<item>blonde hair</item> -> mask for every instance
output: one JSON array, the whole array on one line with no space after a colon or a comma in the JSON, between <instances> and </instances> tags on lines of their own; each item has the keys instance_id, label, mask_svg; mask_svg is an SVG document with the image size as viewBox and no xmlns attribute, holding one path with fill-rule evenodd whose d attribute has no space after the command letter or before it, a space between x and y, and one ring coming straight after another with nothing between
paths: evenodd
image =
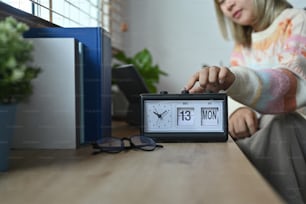
<instances>
[{"instance_id":1,"label":"blonde hair","mask_svg":"<svg viewBox=\"0 0 306 204\"><path fill-rule=\"evenodd\" d=\"M284 9L288 8L292 8L291 4L285 0L253 0L253 5L254 11L255 17L256 15L255 23L258 29L262 30L268 27L274 20ZM245 26L239 25L230 20L226 18L221 10L219 3L218 5L218 0L214 0L215 8L220 29L222 34L225 39L229 39L229 34L228 30L230 31L231 35L235 42L244 45L242 46L250 47L251 43L251 34L254 29L250 26Z\"/></svg>"}]
</instances>

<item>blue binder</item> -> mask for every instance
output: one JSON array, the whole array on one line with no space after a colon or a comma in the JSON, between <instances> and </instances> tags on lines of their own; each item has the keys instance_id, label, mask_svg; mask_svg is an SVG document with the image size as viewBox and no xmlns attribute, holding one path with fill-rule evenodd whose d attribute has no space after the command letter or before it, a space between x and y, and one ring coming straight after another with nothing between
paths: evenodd
<instances>
[{"instance_id":1,"label":"blue binder","mask_svg":"<svg viewBox=\"0 0 306 204\"><path fill-rule=\"evenodd\" d=\"M80 143L91 143L102 137L111 136L111 42L108 33L103 29L99 27L77 28L65 28L51 27L49 28L32 28L28 31L24 33L24 37L38 38L47 37L72 37L80 41L84 46L84 62L83 66L84 72L83 74L84 78L84 134L84 140Z\"/></svg>"}]
</instances>

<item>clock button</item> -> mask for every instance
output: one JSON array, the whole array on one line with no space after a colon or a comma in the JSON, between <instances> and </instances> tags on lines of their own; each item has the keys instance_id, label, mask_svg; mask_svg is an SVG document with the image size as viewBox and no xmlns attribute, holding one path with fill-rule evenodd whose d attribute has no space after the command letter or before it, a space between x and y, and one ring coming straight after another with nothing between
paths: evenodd
<instances>
[{"instance_id":1,"label":"clock button","mask_svg":"<svg viewBox=\"0 0 306 204\"><path fill-rule=\"evenodd\" d=\"M189 91L185 89L181 91L181 94L189 94Z\"/></svg>"},{"instance_id":2,"label":"clock button","mask_svg":"<svg viewBox=\"0 0 306 204\"><path fill-rule=\"evenodd\" d=\"M166 91L160 91L161 96L162 95L165 95L169 93Z\"/></svg>"}]
</instances>

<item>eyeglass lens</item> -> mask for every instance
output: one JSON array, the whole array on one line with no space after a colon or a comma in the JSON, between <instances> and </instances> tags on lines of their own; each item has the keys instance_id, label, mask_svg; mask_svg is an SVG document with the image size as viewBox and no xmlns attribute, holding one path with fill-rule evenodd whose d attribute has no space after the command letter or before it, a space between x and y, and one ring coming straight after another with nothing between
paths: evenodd
<instances>
[{"instance_id":1,"label":"eyeglass lens","mask_svg":"<svg viewBox=\"0 0 306 204\"><path fill-rule=\"evenodd\" d=\"M129 149L134 148L143 150L147 151L151 151L155 149L157 147L164 147L161 145L157 145L154 140L148 137L142 136L133 136L129 138L126 138L105 137L99 140L94 144L94 148L106 152L112 152L114 153L119 152L125 149ZM130 142L130 146L125 146L124 141L128 141Z\"/></svg>"}]
</instances>

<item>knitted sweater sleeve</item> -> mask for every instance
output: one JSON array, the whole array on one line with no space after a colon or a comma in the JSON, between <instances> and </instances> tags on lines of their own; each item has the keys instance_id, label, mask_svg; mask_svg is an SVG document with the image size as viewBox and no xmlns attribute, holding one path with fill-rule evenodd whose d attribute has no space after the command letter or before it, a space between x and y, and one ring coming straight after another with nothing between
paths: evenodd
<instances>
[{"instance_id":1,"label":"knitted sweater sleeve","mask_svg":"<svg viewBox=\"0 0 306 204\"><path fill-rule=\"evenodd\" d=\"M241 46L237 45L232 54L231 63L232 64L231 71L235 74L236 78L233 84L226 90L227 94L237 101L252 108L260 113L273 114L294 111L306 105L306 12L300 12L287 16L278 21L273 32L269 32L269 37L264 38L257 42L253 43L251 49L246 49Z\"/></svg>"}]
</instances>

